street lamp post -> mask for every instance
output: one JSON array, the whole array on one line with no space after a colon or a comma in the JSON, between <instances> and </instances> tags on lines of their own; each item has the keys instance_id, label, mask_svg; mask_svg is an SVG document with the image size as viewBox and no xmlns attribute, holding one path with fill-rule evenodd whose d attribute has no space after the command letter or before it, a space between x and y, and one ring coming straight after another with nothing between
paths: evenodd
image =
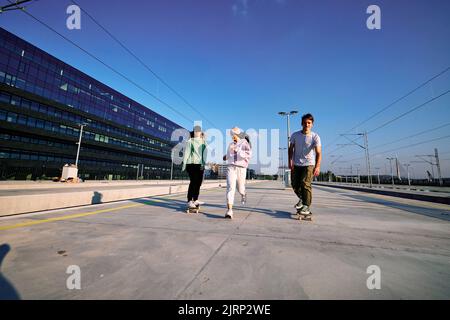
<instances>
[{"instance_id":1,"label":"street lamp post","mask_svg":"<svg viewBox=\"0 0 450 320\"><path fill-rule=\"evenodd\" d=\"M172 147L171 156L171 166L170 179L169 194L171 194L172 187L173 171L173 149Z\"/></svg>"},{"instance_id":2,"label":"street lamp post","mask_svg":"<svg viewBox=\"0 0 450 320\"><path fill-rule=\"evenodd\" d=\"M395 158L390 157L385 159L389 160L391 169L391 171L392 185L394 188L394 180L393 171L392 164L392 160L393 160L397 159Z\"/></svg>"},{"instance_id":3,"label":"street lamp post","mask_svg":"<svg viewBox=\"0 0 450 320\"><path fill-rule=\"evenodd\" d=\"M287 143L287 148L288 152L287 161L287 168L289 168L289 160L290 162L289 156L290 138L290 116L298 113L298 111L293 110L295 111L285 112L278 112L279 115L288 117L287 118L287 138L288 136ZM286 186L287 186L289 179L288 177L284 177L285 187ZM283 172L284 173L284 169ZM284 174L282 175L284 176Z\"/></svg>"},{"instance_id":4,"label":"street lamp post","mask_svg":"<svg viewBox=\"0 0 450 320\"><path fill-rule=\"evenodd\" d=\"M353 169L352 165L350 165L350 170L351 182L350 182L352 186L353 184L353 180L354 182L353 175Z\"/></svg>"},{"instance_id":5,"label":"street lamp post","mask_svg":"<svg viewBox=\"0 0 450 320\"><path fill-rule=\"evenodd\" d=\"M289 150L290 140L290 116L298 113L298 111L292 111L288 112L278 112L278 114L282 116L286 116L287 118L287 147ZM289 158L288 160L288 165L289 163Z\"/></svg>"},{"instance_id":6,"label":"street lamp post","mask_svg":"<svg viewBox=\"0 0 450 320\"><path fill-rule=\"evenodd\" d=\"M79 141L77 143L78 145L76 157L75 166L78 167L78 162L80 149L82 136L84 124L79 125L81 126L79 138Z\"/></svg>"},{"instance_id":7,"label":"street lamp post","mask_svg":"<svg viewBox=\"0 0 450 320\"><path fill-rule=\"evenodd\" d=\"M408 181L408 185L411 186L410 176L409 171L409 167L412 165L410 164L404 164L407 168L407 175Z\"/></svg>"},{"instance_id":8,"label":"street lamp post","mask_svg":"<svg viewBox=\"0 0 450 320\"><path fill-rule=\"evenodd\" d=\"M279 167L279 172L281 179L282 182L283 180L282 176L283 178L284 160L284 150L287 150L287 148L279 148L279 150L281 154L281 165Z\"/></svg>"},{"instance_id":9,"label":"street lamp post","mask_svg":"<svg viewBox=\"0 0 450 320\"><path fill-rule=\"evenodd\" d=\"M379 172L380 168L378 167L374 169L378 170L377 171L378 183L378 185L380 185L380 173Z\"/></svg>"},{"instance_id":10,"label":"street lamp post","mask_svg":"<svg viewBox=\"0 0 450 320\"><path fill-rule=\"evenodd\" d=\"M365 150L366 158L367 174L368 178L368 182L370 189L372 186L371 170L370 161L370 156L369 152L367 132L362 132L364 133L350 134L341 134L341 136L343 136L351 142L350 144L337 144L342 146L349 145L356 145ZM357 138L356 140L352 140L346 136L352 135L363 136L364 138L364 146L356 142Z\"/></svg>"},{"instance_id":11,"label":"street lamp post","mask_svg":"<svg viewBox=\"0 0 450 320\"><path fill-rule=\"evenodd\" d=\"M360 165L359 164L355 164L356 170L356 174L357 178L355 177L357 179L357 183L360 184L361 184L360 178L360 174L359 169Z\"/></svg>"}]
</instances>

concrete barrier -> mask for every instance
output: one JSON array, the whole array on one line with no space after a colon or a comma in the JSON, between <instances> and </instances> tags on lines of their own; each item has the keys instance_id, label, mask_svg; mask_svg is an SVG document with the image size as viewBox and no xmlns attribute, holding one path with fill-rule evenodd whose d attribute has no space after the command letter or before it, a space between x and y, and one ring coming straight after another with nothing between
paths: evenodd
<instances>
[{"instance_id":1,"label":"concrete barrier","mask_svg":"<svg viewBox=\"0 0 450 320\"><path fill-rule=\"evenodd\" d=\"M157 183L151 183L141 182L141 184L127 185L123 184L123 188L117 188L116 184L114 189L108 189L112 185L103 186L99 185L95 190L84 191L79 185L73 188L68 188L67 192L59 190L53 193L48 190L47 186L40 186L45 189L45 193L35 193L39 190L34 187L28 189L36 194L5 195L0 197L0 217L18 214L49 210L80 206L141 198L146 197L168 195L170 190L171 194L183 193L187 192L189 184L186 182L181 184L167 185L160 185ZM213 180L205 181L202 185L201 190L222 187L226 186L226 180ZM258 180L249 180L248 184L259 182ZM92 185L87 186L92 189Z\"/></svg>"},{"instance_id":2,"label":"concrete barrier","mask_svg":"<svg viewBox=\"0 0 450 320\"><path fill-rule=\"evenodd\" d=\"M385 190L373 188L364 187L348 186L339 185L328 183L324 183L316 182L312 185L327 187L337 188L349 190L356 191L371 193L382 195L391 196L422 201L432 202L436 203L440 203L450 205L450 197L446 196L438 195L423 194L415 192L401 191Z\"/></svg>"}]
</instances>

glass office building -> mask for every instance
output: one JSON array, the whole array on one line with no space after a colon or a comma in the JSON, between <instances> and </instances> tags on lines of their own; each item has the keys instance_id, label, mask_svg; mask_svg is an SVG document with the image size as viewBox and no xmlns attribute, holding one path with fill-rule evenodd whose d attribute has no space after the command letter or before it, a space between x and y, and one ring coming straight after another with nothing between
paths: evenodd
<instances>
[{"instance_id":1,"label":"glass office building","mask_svg":"<svg viewBox=\"0 0 450 320\"><path fill-rule=\"evenodd\" d=\"M85 123L78 163L80 177L84 179L135 179L140 176L146 179L164 179L170 177L171 163L171 133L180 126L127 97L5 30L0 27L0 179L32 180L53 177L60 177L63 165L75 163L81 124ZM174 173L175 177L180 175L179 167L175 166Z\"/></svg>"}]
</instances>

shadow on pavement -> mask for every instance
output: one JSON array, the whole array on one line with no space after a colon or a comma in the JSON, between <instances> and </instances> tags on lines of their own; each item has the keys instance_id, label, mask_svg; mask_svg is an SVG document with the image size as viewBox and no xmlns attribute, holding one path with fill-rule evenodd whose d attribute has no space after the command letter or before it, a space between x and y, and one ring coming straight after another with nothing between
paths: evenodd
<instances>
[{"instance_id":1,"label":"shadow on pavement","mask_svg":"<svg viewBox=\"0 0 450 320\"><path fill-rule=\"evenodd\" d=\"M9 244L4 244L0 245L0 300L19 300L21 299L19 294L14 287L3 275L1 271L1 266L4 259L10 250L11 249Z\"/></svg>"},{"instance_id":2,"label":"shadow on pavement","mask_svg":"<svg viewBox=\"0 0 450 320\"><path fill-rule=\"evenodd\" d=\"M421 215L430 217L446 221L450 221L450 210L446 211L442 209L430 208L425 208L423 207L400 203L388 200L378 199L362 195L350 195L348 194L344 196L354 199L366 202L371 203L382 205L389 207Z\"/></svg>"},{"instance_id":3,"label":"shadow on pavement","mask_svg":"<svg viewBox=\"0 0 450 320\"><path fill-rule=\"evenodd\" d=\"M247 186L246 189L257 190L275 190L279 191L292 190L291 188L279 187L281 188L275 188L259 187L251 186Z\"/></svg>"},{"instance_id":4,"label":"shadow on pavement","mask_svg":"<svg viewBox=\"0 0 450 320\"><path fill-rule=\"evenodd\" d=\"M147 205L158 207L162 207L167 209L171 209L177 212L181 212L186 213L186 202L184 201L173 199L168 199L156 197L146 199L142 199L132 200L135 202ZM242 206L233 206L233 210L241 210L245 211L265 214L270 216L274 218L295 219L291 217L291 212L258 208ZM201 206L200 213L209 218L223 218L225 214L226 210L226 205L210 204L209 203ZM214 208L222 210L223 214L218 214L208 213L208 208Z\"/></svg>"}]
</instances>

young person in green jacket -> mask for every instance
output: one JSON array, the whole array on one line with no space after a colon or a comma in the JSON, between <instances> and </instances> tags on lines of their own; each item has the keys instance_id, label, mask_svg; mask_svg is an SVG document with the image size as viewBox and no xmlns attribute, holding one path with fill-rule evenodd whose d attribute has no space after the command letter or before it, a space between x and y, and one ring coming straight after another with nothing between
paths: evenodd
<instances>
[{"instance_id":1,"label":"young person in green jacket","mask_svg":"<svg viewBox=\"0 0 450 320\"><path fill-rule=\"evenodd\" d=\"M191 138L187 141L183 159L182 171L186 170L189 176L190 180L187 197L188 205L189 208L194 208L199 206L202 202L198 201L200 189L202 183L207 154L205 138L200 126L195 126L193 132L191 132Z\"/></svg>"}]
</instances>

